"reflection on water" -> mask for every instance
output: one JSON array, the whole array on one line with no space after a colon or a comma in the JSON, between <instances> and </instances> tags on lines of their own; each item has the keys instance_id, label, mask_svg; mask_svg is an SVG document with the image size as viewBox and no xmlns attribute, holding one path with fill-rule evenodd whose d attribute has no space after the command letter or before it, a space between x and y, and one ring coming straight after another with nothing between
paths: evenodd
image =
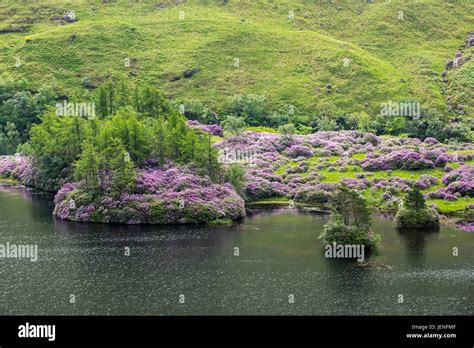
<instances>
[{"instance_id":1,"label":"reflection on water","mask_svg":"<svg viewBox=\"0 0 474 348\"><path fill-rule=\"evenodd\" d=\"M0 259L0 314L353 314L474 314L474 270L474 234L443 227L439 232L419 231L397 231L390 220L374 219L373 229L383 237L378 252L367 256L363 264L350 260L325 259L322 242L318 238L328 215L298 211L294 209L255 210L245 219L226 227L190 226L134 226L76 223L61 221L52 216L52 196L31 189L0 186L0 243L36 243L39 249L39 260L35 263L24 260ZM397 304L397 294L404 294L405 303ZM453 257L452 249L456 245L459 249L459 257ZM76 304L69 303L71 293L76 296ZM185 304L178 303L180 294L185 295ZM289 304L289 295L294 295L295 303ZM240 256L234 256L235 248L239 250Z\"/></svg>"},{"instance_id":2,"label":"reflection on water","mask_svg":"<svg viewBox=\"0 0 474 348\"><path fill-rule=\"evenodd\" d=\"M405 245L407 255L411 263L415 266L422 265L425 260L424 258L425 254L424 250L426 245L432 240L438 238L439 230L421 229L396 229Z\"/></svg>"}]
</instances>

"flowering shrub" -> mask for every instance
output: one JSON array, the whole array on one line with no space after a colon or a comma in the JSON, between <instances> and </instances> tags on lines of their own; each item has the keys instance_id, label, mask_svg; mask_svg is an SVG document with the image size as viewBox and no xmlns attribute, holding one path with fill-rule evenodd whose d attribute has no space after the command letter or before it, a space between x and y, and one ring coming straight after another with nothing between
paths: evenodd
<instances>
[{"instance_id":1,"label":"flowering shrub","mask_svg":"<svg viewBox=\"0 0 474 348\"><path fill-rule=\"evenodd\" d=\"M313 152L311 151L309 147L302 145L292 145L284 151L285 155L286 155L291 158L304 157L309 157L313 156Z\"/></svg>"},{"instance_id":2,"label":"flowering shrub","mask_svg":"<svg viewBox=\"0 0 474 348\"><path fill-rule=\"evenodd\" d=\"M17 168L18 164L17 157L15 156L2 156L4 157L0 157L0 177L2 177L7 178L12 177L12 171Z\"/></svg>"},{"instance_id":3,"label":"flowering shrub","mask_svg":"<svg viewBox=\"0 0 474 348\"><path fill-rule=\"evenodd\" d=\"M10 156L0 156L0 177L8 178L12 178L20 180L27 179L27 174L30 169L31 165L31 160L28 156L15 155Z\"/></svg>"},{"instance_id":4,"label":"flowering shrub","mask_svg":"<svg viewBox=\"0 0 474 348\"><path fill-rule=\"evenodd\" d=\"M30 186L38 186L38 170L34 167L32 158L26 156L18 155L14 155L12 156L0 156L0 178L10 178L19 180L23 184Z\"/></svg>"},{"instance_id":5,"label":"flowering shrub","mask_svg":"<svg viewBox=\"0 0 474 348\"><path fill-rule=\"evenodd\" d=\"M281 196L293 197L300 202L319 202L327 200L330 192L311 191L326 178L318 171L325 170L331 173L349 171L356 171L355 175L356 179L343 178L340 182L353 189L361 190L371 188L390 192L381 199L396 207L399 201L398 196L414 187L426 189L439 184L439 179L430 175L423 175L417 179L394 177L391 171L396 169L411 170L428 169L442 166L447 173L451 168L447 162L470 159L470 154L449 155L447 151L471 149L470 145L444 145L434 138L427 138L423 141L413 138L380 138L370 133L363 133L355 131L339 131L337 132L319 132L307 135L296 135L290 140L283 141L277 134L249 132L244 132L237 136L226 139L217 146L256 149L258 158L246 176L246 200L253 200ZM458 183L448 187L428 193L430 199L436 197L454 201L458 196L470 194L470 185ZM283 165L288 164L291 160L298 164L283 167L283 174L271 177L268 173L273 173ZM387 178L376 178L370 171L386 171ZM366 153L362 159L352 158L354 154ZM330 161L325 159L330 156L339 156L340 158ZM307 160L312 156L319 158L316 163ZM311 177L307 172L312 172Z\"/></svg>"},{"instance_id":6,"label":"flowering shrub","mask_svg":"<svg viewBox=\"0 0 474 348\"><path fill-rule=\"evenodd\" d=\"M162 224L195 223L207 222L222 219L234 219L245 216L244 200L238 195L230 184L214 184L207 178L196 175L187 167L172 167L167 169L145 169L139 171L137 179L135 192L131 194L124 193L118 200L104 194L97 198L87 193L82 187L81 183L70 183L63 186L55 196L55 205L54 214L60 218L76 221L85 221L134 224Z\"/></svg>"},{"instance_id":7,"label":"flowering shrub","mask_svg":"<svg viewBox=\"0 0 474 348\"><path fill-rule=\"evenodd\" d=\"M418 180L415 181L415 186L420 189L425 189L431 187L429 186L437 185L438 183L438 179L435 177L431 175L425 175L427 174L420 176Z\"/></svg>"},{"instance_id":8,"label":"flowering shrub","mask_svg":"<svg viewBox=\"0 0 474 348\"><path fill-rule=\"evenodd\" d=\"M380 170L397 169L401 169L412 170L434 168L435 166L434 162L430 160L423 157L423 155L417 152L408 150L401 150L399 151L395 151L377 158L371 159L365 158L361 163L362 169L367 170L375 171Z\"/></svg>"},{"instance_id":9,"label":"flowering shrub","mask_svg":"<svg viewBox=\"0 0 474 348\"><path fill-rule=\"evenodd\" d=\"M244 193L247 200L252 201L273 197L277 197L286 196L289 190L288 186L276 180L272 180L273 178L269 178L262 175L257 171L246 172L245 180L245 186Z\"/></svg>"},{"instance_id":10,"label":"flowering shrub","mask_svg":"<svg viewBox=\"0 0 474 348\"><path fill-rule=\"evenodd\" d=\"M447 190L447 188L438 188L437 190L429 192L425 195L426 198L431 199L441 199L449 201L453 201L457 199L457 195L454 194Z\"/></svg>"},{"instance_id":11,"label":"flowering shrub","mask_svg":"<svg viewBox=\"0 0 474 348\"><path fill-rule=\"evenodd\" d=\"M211 134L212 135L223 137L223 130L221 126L215 124L207 125L202 124L198 121L192 120L188 120L187 123L191 128L194 128L202 130Z\"/></svg>"},{"instance_id":12,"label":"flowering shrub","mask_svg":"<svg viewBox=\"0 0 474 348\"><path fill-rule=\"evenodd\" d=\"M434 191L427 193L426 197L432 199L443 199L448 201L457 199L457 197L461 196L474 197L474 165L464 165L456 169L453 169L443 176L442 183L447 187L440 188Z\"/></svg>"},{"instance_id":13,"label":"flowering shrub","mask_svg":"<svg viewBox=\"0 0 474 348\"><path fill-rule=\"evenodd\" d=\"M429 137L424 140L425 145L426 144L429 144L434 145L439 143L439 142L436 138L430 137Z\"/></svg>"},{"instance_id":14,"label":"flowering shrub","mask_svg":"<svg viewBox=\"0 0 474 348\"><path fill-rule=\"evenodd\" d=\"M451 171L443 176L442 181L443 184L447 185L454 182L459 181L465 181L474 180L474 165L465 165Z\"/></svg>"},{"instance_id":15,"label":"flowering shrub","mask_svg":"<svg viewBox=\"0 0 474 348\"><path fill-rule=\"evenodd\" d=\"M371 186L371 182L369 180L365 179L359 180L352 178L345 178L340 181L343 185L344 185L351 189L359 189L359 190L368 188Z\"/></svg>"},{"instance_id":16,"label":"flowering shrub","mask_svg":"<svg viewBox=\"0 0 474 348\"><path fill-rule=\"evenodd\" d=\"M440 154L435 160L435 166L438 167L445 167L449 160L449 156L445 154Z\"/></svg>"},{"instance_id":17,"label":"flowering shrub","mask_svg":"<svg viewBox=\"0 0 474 348\"><path fill-rule=\"evenodd\" d=\"M337 185L328 183L320 183L322 184L310 185L304 185L300 187L295 191L294 196L294 201L310 204L318 204L325 203L329 202L332 198Z\"/></svg>"}]
</instances>

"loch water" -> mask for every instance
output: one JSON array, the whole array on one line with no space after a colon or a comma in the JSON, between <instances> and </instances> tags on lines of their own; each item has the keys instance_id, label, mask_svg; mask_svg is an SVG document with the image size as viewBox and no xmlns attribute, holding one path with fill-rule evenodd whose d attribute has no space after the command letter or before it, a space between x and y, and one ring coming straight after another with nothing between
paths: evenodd
<instances>
[{"instance_id":1,"label":"loch water","mask_svg":"<svg viewBox=\"0 0 474 348\"><path fill-rule=\"evenodd\" d=\"M25 187L0 186L0 244L33 244L38 246L38 259L35 263L27 259L0 258L0 315L305 315L474 315L474 233L444 227L437 231L397 231L392 220L374 217L373 230L383 236L377 252L367 256L365 262L325 258L323 242L317 238L329 216L320 213L284 208L273 209L251 208L247 217L229 226L133 226L67 222L53 217L53 195ZM459 256L453 256L453 248L458 248Z\"/></svg>"}]
</instances>

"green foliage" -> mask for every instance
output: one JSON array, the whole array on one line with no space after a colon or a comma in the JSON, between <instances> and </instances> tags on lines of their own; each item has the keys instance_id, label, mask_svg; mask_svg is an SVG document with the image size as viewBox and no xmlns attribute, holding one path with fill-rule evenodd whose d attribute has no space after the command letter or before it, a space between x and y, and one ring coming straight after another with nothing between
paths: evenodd
<instances>
[{"instance_id":1,"label":"green foliage","mask_svg":"<svg viewBox=\"0 0 474 348\"><path fill-rule=\"evenodd\" d=\"M440 223L439 219L439 215L435 209L428 207L426 207L425 200L422 194L417 188L412 188L405 196L402 203L402 207L398 211L395 217L395 221L398 228L434 228L439 227Z\"/></svg>"},{"instance_id":2,"label":"green foliage","mask_svg":"<svg viewBox=\"0 0 474 348\"><path fill-rule=\"evenodd\" d=\"M366 199L353 190L348 189L347 187L341 186L335 195L332 204L332 213L330 218L319 238L324 240L325 243L329 244L335 242L339 244L362 244L369 248L373 248L380 239L379 235L374 235L371 230L371 212L368 206Z\"/></svg>"},{"instance_id":3,"label":"green foliage","mask_svg":"<svg viewBox=\"0 0 474 348\"><path fill-rule=\"evenodd\" d=\"M397 213L395 219L396 224L398 228L438 228L440 224L439 221L439 214L434 209L430 208L426 208L418 211L401 207Z\"/></svg>"},{"instance_id":4,"label":"green foliage","mask_svg":"<svg viewBox=\"0 0 474 348\"><path fill-rule=\"evenodd\" d=\"M296 201L308 204L315 205L328 203L328 201L331 197L330 196L326 191L322 190L305 190L297 193L295 197L295 201Z\"/></svg>"},{"instance_id":5,"label":"green foliage","mask_svg":"<svg viewBox=\"0 0 474 348\"><path fill-rule=\"evenodd\" d=\"M134 164L130 158L129 154L122 145L118 144L116 152L114 157L110 159L110 165L107 166L112 169L112 192L118 196L123 192L132 192L135 186L136 174Z\"/></svg>"},{"instance_id":6,"label":"green foliage","mask_svg":"<svg viewBox=\"0 0 474 348\"><path fill-rule=\"evenodd\" d=\"M360 229L367 229L371 223L371 212L364 197L360 195L357 191L348 189L347 187L342 186L337 192L334 198L333 204L333 208L336 213L342 216L343 223L348 226L355 226Z\"/></svg>"},{"instance_id":7,"label":"green foliage","mask_svg":"<svg viewBox=\"0 0 474 348\"><path fill-rule=\"evenodd\" d=\"M364 130L371 130L379 134L388 134L398 136L405 136L415 137L423 139L427 137L434 137L439 140L445 142L452 141L467 142L472 141L472 132L470 128L468 120L450 118L448 114L439 111L435 109L421 109L421 116L412 118L401 116L393 116L377 115L372 122L367 118L359 119L359 129Z\"/></svg>"},{"instance_id":8,"label":"green foliage","mask_svg":"<svg viewBox=\"0 0 474 348\"><path fill-rule=\"evenodd\" d=\"M445 114L439 112L439 111L431 109L425 110L422 109L421 117L418 119L409 121L406 123L408 134L411 136L421 138L434 137L443 142L457 140L457 141L466 142L472 141L472 133L467 121L465 123L460 120L451 119Z\"/></svg>"},{"instance_id":9,"label":"green foliage","mask_svg":"<svg viewBox=\"0 0 474 348\"><path fill-rule=\"evenodd\" d=\"M275 129L267 126L248 126L250 127L245 127L245 130L247 131L260 132L275 133L279 132Z\"/></svg>"},{"instance_id":10,"label":"green foliage","mask_svg":"<svg viewBox=\"0 0 474 348\"><path fill-rule=\"evenodd\" d=\"M375 131L371 117L365 112L360 112L358 115L357 120L358 124L357 125L358 130L365 132L369 132L374 133Z\"/></svg>"},{"instance_id":11,"label":"green foliage","mask_svg":"<svg viewBox=\"0 0 474 348\"><path fill-rule=\"evenodd\" d=\"M84 144L84 150L79 159L74 164L74 175L76 180L84 180L88 191L98 193L100 188L106 188L109 181L111 181L112 194L118 196L124 192L129 192L133 191L136 176L133 162L129 153L119 138L112 137L108 138L101 137L96 148L90 143ZM107 139L106 143L100 144L105 139Z\"/></svg>"},{"instance_id":12,"label":"green foliage","mask_svg":"<svg viewBox=\"0 0 474 348\"><path fill-rule=\"evenodd\" d=\"M375 235L370 231L360 229L355 226L349 226L344 224L342 216L338 214L332 214L327 224L325 224L324 229L320 237L326 244L330 244L335 243L345 245L363 245L368 248L374 248L380 240L380 235Z\"/></svg>"},{"instance_id":13,"label":"green foliage","mask_svg":"<svg viewBox=\"0 0 474 348\"><path fill-rule=\"evenodd\" d=\"M316 120L316 126L319 132L320 131L333 131L338 130L338 126L336 120L331 117L327 115L319 116Z\"/></svg>"},{"instance_id":14,"label":"green foliage","mask_svg":"<svg viewBox=\"0 0 474 348\"><path fill-rule=\"evenodd\" d=\"M307 135L314 133L313 127L307 126L301 124L297 126L297 128L298 134Z\"/></svg>"},{"instance_id":15,"label":"green foliage","mask_svg":"<svg viewBox=\"0 0 474 348\"><path fill-rule=\"evenodd\" d=\"M335 116L335 120L337 125L337 129L344 130L353 130L357 129L358 125L358 113L340 113Z\"/></svg>"},{"instance_id":16,"label":"green foliage","mask_svg":"<svg viewBox=\"0 0 474 348\"><path fill-rule=\"evenodd\" d=\"M280 133L282 141L288 142L293 140L295 134L297 130L296 129L295 125L291 123L289 123L284 125L283 125L278 128L278 132Z\"/></svg>"},{"instance_id":17,"label":"green foliage","mask_svg":"<svg viewBox=\"0 0 474 348\"><path fill-rule=\"evenodd\" d=\"M50 88L43 88L38 91L31 91L25 81L15 81L11 79L6 79L0 83L0 145L1 143L0 152L6 154L10 154L14 152L19 143L26 141L28 132L31 126L41 121L39 117L49 104L55 103L56 95ZM16 133L8 135L12 131Z\"/></svg>"},{"instance_id":18,"label":"green foliage","mask_svg":"<svg viewBox=\"0 0 474 348\"><path fill-rule=\"evenodd\" d=\"M79 181L84 180L87 186L92 190L98 190L99 186L98 174L99 166L99 156L95 148L92 144L88 143L84 145L84 149L80 157L75 163L75 170L74 175L76 180Z\"/></svg>"},{"instance_id":19,"label":"green foliage","mask_svg":"<svg viewBox=\"0 0 474 348\"><path fill-rule=\"evenodd\" d=\"M151 117L155 118L161 116L166 116L175 112L172 106L165 98L160 91L155 88L148 85L135 85L131 84L127 81L123 79L117 82L108 81L97 88L94 98L98 115L103 118L116 114L119 109L125 107L130 107L143 117Z\"/></svg>"},{"instance_id":20,"label":"green foliage","mask_svg":"<svg viewBox=\"0 0 474 348\"><path fill-rule=\"evenodd\" d=\"M472 60L462 65L460 68L452 70L448 74L448 78L450 82L447 89L446 94L450 97L452 108L458 111L460 115L464 115L467 117L474 117L474 101L472 96L472 92L474 85L474 63Z\"/></svg>"},{"instance_id":21,"label":"green foliage","mask_svg":"<svg viewBox=\"0 0 474 348\"><path fill-rule=\"evenodd\" d=\"M469 1L430 1L429 6L416 2L403 3L404 21L397 20L400 3L383 1L348 1L339 7L329 1L228 1L224 7L221 1L166 1L157 8L145 1L125 2L103 1L90 6L90 1L80 0L74 4L81 19L73 24L59 25L50 19L63 13L60 0L49 0L43 4L28 29L32 41L24 45L24 33L10 33L2 35L4 49L0 52L0 69L5 75L1 80L28 78L30 95L34 95L44 85L52 85L64 95L81 95L96 83L130 75L141 84L159 86L165 94L185 104L185 116L193 118L202 115L199 104L210 105L217 114L229 115L229 107L252 124L277 126L290 122L320 129L333 129L335 125L323 121L321 127L311 124L310 116L330 104L331 114L340 129L352 129L351 117L340 116L364 112L374 120L380 111L380 104L389 100L417 99L424 107L437 110L450 118L458 115L448 107L447 97L452 95L453 109L465 105L457 123L468 125L472 112L472 82L473 60L448 71L448 85L439 80L447 59L455 53L472 27L472 6ZM96 104L100 116L112 115L130 99L137 112L156 116L164 105L163 101L144 90L121 92L102 87ZM6 29L13 24L31 22L31 12L38 12L34 2L27 2L21 6L11 5L0 7L0 16ZM402 119L389 121L387 133L396 134L401 130ZM186 21L176 21L176 13L182 10L191 15ZM21 57L21 67L14 67L14 56ZM9 118L22 134L24 126ZM295 17L287 21L289 7L295 12ZM287 104L295 105L296 114L288 112ZM123 57L130 57L131 64L123 66ZM234 57L239 57L240 65L233 64ZM240 95L229 103L228 96ZM185 71L199 71L191 76ZM470 54L467 48L462 56ZM27 94L19 99L27 100Z\"/></svg>"},{"instance_id":22,"label":"green foliage","mask_svg":"<svg viewBox=\"0 0 474 348\"><path fill-rule=\"evenodd\" d=\"M207 225L212 226L228 226L232 225L233 221L232 219L215 219L217 220L209 221L207 224Z\"/></svg>"},{"instance_id":23,"label":"green foliage","mask_svg":"<svg viewBox=\"0 0 474 348\"><path fill-rule=\"evenodd\" d=\"M161 165L168 160L186 164L196 168L202 175L208 175L215 180L219 177L220 167L217 158L217 149L212 146L211 135L187 126L185 117L176 112L164 98L154 99L162 94L150 86L134 87L121 81L118 87L109 84L98 88L97 95L99 100L106 94L105 102L101 109L106 118L89 120L76 116L56 116L52 108L41 117L42 123L32 127L30 134L31 139L27 147L36 160L39 168L39 186L55 190L60 179L72 178L73 171L75 180L84 180L89 190L94 191L106 187L106 183L111 180L112 190L116 193L132 190L135 179L135 167L143 164L145 160L156 158ZM138 95L147 95L154 100L139 99L139 106L134 108L135 99L127 97L128 91L138 91ZM110 115L105 112L115 112Z\"/></svg>"},{"instance_id":24,"label":"green foliage","mask_svg":"<svg viewBox=\"0 0 474 348\"><path fill-rule=\"evenodd\" d=\"M403 203L404 206L408 209L412 209L416 211L418 211L426 208L425 200L422 193L421 193L419 189L415 188L414 188L408 192L404 198Z\"/></svg>"},{"instance_id":25,"label":"green foliage","mask_svg":"<svg viewBox=\"0 0 474 348\"><path fill-rule=\"evenodd\" d=\"M245 169L242 165L238 164L230 164L226 170L225 175L225 181L230 182L238 194L242 196L244 189L245 171Z\"/></svg>"},{"instance_id":26,"label":"green foliage","mask_svg":"<svg viewBox=\"0 0 474 348\"><path fill-rule=\"evenodd\" d=\"M244 128L246 124L245 125L245 121L243 117L227 116L223 122L222 121L222 126L225 132L235 135L239 134Z\"/></svg>"},{"instance_id":27,"label":"green foliage","mask_svg":"<svg viewBox=\"0 0 474 348\"><path fill-rule=\"evenodd\" d=\"M151 223L153 223L157 224L161 223L165 220L166 212L166 204L164 201L160 200L154 200L150 202L150 209Z\"/></svg>"},{"instance_id":28,"label":"green foliage","mask_svg":"<svg viewBox=\"0 0 474 348\"><path fill-rule=\"evenodd\" d=\"M21 142L21 134L17 130L15 124L7 121L7 122L4 128L4 132L0 127L0 155L14 154Z\"/></svg>"},{"instance_id":29,"label":"green foliage","mask_svg":"<svg viewBox=\"0 0 474 348\"><path fill-rule=\"evenodd\" d=\"M97 138L97 143L100 149L108 146L110 139L114 138L118 139L125 149L130 155L133 161L140 164L146 159L149 158L151 150L151 135L148 129L145 125L143 121L139 120L137 113L129 107L125 107L118 110L115 115L104 121Z\"/></svg>"},{"instance_id":30,"label":"green foliage","mask_svg":"<svg viewBox=\"0 0 474 348\"><path fill-rule=\"evenodd\" d=\"M210 107L206 105L198 99L187 99L181 102L173 101L172 103L175 109L182 114L189 120L196 120L203 124L216 123L218 122L218 116Z\"/></svg>"},{"instance_id":31,"label":"green foliage","mask_svg":"<svg viewBox=\"0 0 474 348\"><path fill-rule=\"evenodd\" d=\"M375 118L374 122L372 124L377 134L388 134L398 136L396 135L401 135L405 133L407 129L407 119L403 116L389 116L378 114Z\"/></svg>"},{"instance_id":32,"label":"green foliage","mask_svg":"<svg viewBox=\"0 0 474 348\"><path fill-rule=\"evenodd\" d=\"M263 96L252 94L245 94L243 95L237 95L230 99L228 107L229 112L239 117L243 117L246 123L251 126L264 125L266 124L266 120L268 116L268 110L267 99Z\"/></svg>"},{"instance_id":33,"label":"green foliage","mask_svg":"<svg viewBox=\"0 0 474 348\"><path fill-rule=\"evenodd\" d=\"M85 128L87 120L77 116L57 117L53 109L50 109L41 116L41 123L33 126L30 132L30 139L29 146L31 153L36 159L38 170L38 187L48 190L57 190L60 179L68 177L72 174L72 163L78 159L83 149L83 144L86 134Z\"/></svg>"}]
</instances>

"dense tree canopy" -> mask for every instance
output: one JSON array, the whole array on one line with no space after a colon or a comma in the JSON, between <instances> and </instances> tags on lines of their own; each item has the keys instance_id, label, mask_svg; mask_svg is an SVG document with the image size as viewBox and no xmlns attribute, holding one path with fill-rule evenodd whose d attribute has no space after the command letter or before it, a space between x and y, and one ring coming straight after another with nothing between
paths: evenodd
<instances>
[{"instance_id":1,"label":"dense tree canopy","mask_svg":"<svg viewBox=\"0 0 474 348\"><path fill-rule=\"evenodd\" d=\"M219 177L219 166L217 160L217 150L211 146L210 134L188 127L185 117L175 111L159 92L151 87L131 87L121 82L115 86L108 84L98 89L96 96L102 104L98 109L100 118L88 119L78 116L70 116L58 117L51 108L41 116L41 123L32 127L30 134L31 139L25 149L33 154L38 163L39 173L44 188L51 189L56 188L60 180L72 175L78 180L85 180L92 190L110 188L118 191L127 190L134 177L134 167L144 165L147 160L156 159L161 166L170 160L179 163L187 164L204 174L214 178Z\"/></svg>"}]
</instances>

